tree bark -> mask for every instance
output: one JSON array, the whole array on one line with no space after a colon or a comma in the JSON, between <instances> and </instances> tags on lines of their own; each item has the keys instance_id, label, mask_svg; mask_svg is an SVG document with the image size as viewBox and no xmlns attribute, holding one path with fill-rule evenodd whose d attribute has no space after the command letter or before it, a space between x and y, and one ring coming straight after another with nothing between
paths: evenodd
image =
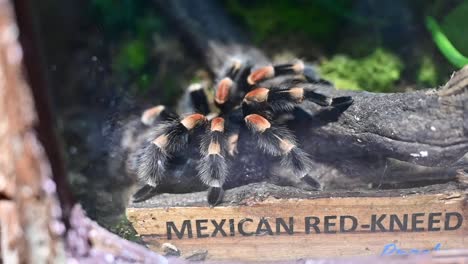
<instances>
[{"instance_id":1,"label":"tree bark","mask_svg":"<svg viewBox=\"0 0 468 264\"><path fill-rule=\"evenodd\" d=\"M22 30L28 26L27 2L17 1L14 9L13 4L7 0L2 0L0 4L0 113L0 148L3 152L0 156L0 232L1 262L6 263L63 263L69 261L95 263L113 262L128 263L166 263L166 259L141 246L122 239L100 227L85 216L80 206L73 203L73 199L58 199L57 191L69 192L61 161L58 157L58 146L52 127L52 116L48 107L47 92L35 48L31 30ZM16 23L14 11L20 10L22 23ZM49 157L55 158L56 166L50 166ZM23 47L19 45L20 33L23 41ZM27 72L30 83L25 79ZM62 209L68 208L66 214Z\"/></svg>"},{"instance_id":2,"label":"tree bark","mask_svg":"<svg viewBox=\"0 0 468 264\"><path fill-rule=\"evenodd\" d=\"M43 149L37 138L34 126L38 122L30 89L24 79L22 71L23 52L17 40L19 31L14 19L13 8L8 1L0 1L0 36L2 36L0 43L0 111L3 115L0 121L0 147L3 153L0 159L1 204L4 211L0 212L2 227L2 253L3 259L6 263L29 262L36 259L39 263L48 262L55 262L64 257L64 246L60 237L65 229L60 219L60 208L55 195L56 186L51 177L51 170Z\"/></svg>"}]
</instances>

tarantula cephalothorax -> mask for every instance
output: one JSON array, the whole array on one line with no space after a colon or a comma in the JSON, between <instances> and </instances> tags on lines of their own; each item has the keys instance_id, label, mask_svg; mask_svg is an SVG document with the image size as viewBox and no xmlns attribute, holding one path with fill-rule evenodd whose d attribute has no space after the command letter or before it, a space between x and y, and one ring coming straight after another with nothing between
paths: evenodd
<instances>
[{"instance_id":1,"label":"tarantula cephalothorax","mask_svg":"<svg viewBox=\"0 0 468 264\"><path fill-rule=\"evenodd\" d=\"M242 166L237 160L242 151L259 153L255 156L266 156L290 171L300 182L313 187L318 183L308 175L311 169L311 160L299 146L292 131L282 124L280 120L286 115L290 114L306 100L325 107L333 107L352 104L352 97L331 98L313 91L319 85L324 85L313 77L313 71L299 60L290 64L274 65L254 69L250 63L235 60L225 71L224 77L217 84L214 94L214 104L219 111L215 113L210 113L210 105L204 89L199 85L191 85L188 91L195 113L181 117L162 106L156 106L145 111L139 120L130 127L130 132L137 143L134 147L129 147L126 166L128 172L136 176L145 184L134 196L134 201L142 201L161 191L160 186L171 177L175 177L173 172L178 167L190 165L198 174L199 179L208 187L208 202L214 206L222 200L224 189L242 185L249 181L238 178L230 180L233 170L233 163ZM240 143L249 141L249 146L239 148ZM271 79L281 79L275 83ZM260 179L248 179L253 182Z\"/></svg>"}]
</instances>

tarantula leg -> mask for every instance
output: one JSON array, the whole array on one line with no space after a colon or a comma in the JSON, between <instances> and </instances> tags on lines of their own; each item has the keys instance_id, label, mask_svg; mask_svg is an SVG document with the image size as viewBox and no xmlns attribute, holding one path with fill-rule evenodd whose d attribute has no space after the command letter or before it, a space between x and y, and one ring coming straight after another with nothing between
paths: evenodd
<instances>
[{"instance_id":1,"label":"tarantula leg","mask_svg":"<svg viewBox=\"0 0 468 264\"><path fill-rule=\"evenodd\" d=\"M238 60L234 60L231 66L226 70L225 77L220 80L217 84L214 98L216 106L221 109L225 107L230 98L230 95L236 92L235 90L237 89L235 81L237 76L241 73L242 63Z\"/></svg>"},{"instance_id":2,"label":"tarantula leg","mask_svg":"<svg viewBox=\"0 0 468 264\"><path fill-rule=\"evenodd\" d=\"M172 154L182 151L183 149L187 147L189 135L192 130L205 122L206 120L205 116L198 114L192 114L182 119L170 121L158 127L154 133L147 137L150 139L130 157L129 161L131 170L135 172L139 179L146 184L156 187L161 181L165 174L168 161Z\"/></svg>"},{"instance_id":3,"label":"tarantula leg","mask_svg":"<svg viewBox=\"0 0 468 264\"><path fill-rule=\"evenodd\" d=\"M143 186L137 191L133 194L132 201L135 202L135 203L144 201L154 196L159 193L159 189L158 186L152 186L147 184Z\"/></svg>"},{"instance_id":4,"label":"tarantula leg","mask_svg":"<svg viewBox=\"0 0 468 264\"><path fill-rule=\"evenodd\" d=\"M202 84L198 83L193 83L195 84L191 84L188 88L190 94L190 98L195 111L205 115L209 113L210 112L208 100L204 89Z\"/></svg>"},{"instance_id":5,"label":"tarantula leg","mask_svg":"<svg viewBox=\"0 0 468 264\"><path fill-rule=\"evenodd\" d=\"M223 193L223 185L226 179L228 172L228 161L226 160L227 146L227 142L225 134L224 119L220 117L212 119L210 128L206 136L202 139L201 146L201 151L202 157L197 167L200 179L207 185L211 187L208 193L208 201L211 205L215 205L221 201Z\"/></svg>"},{"instance_id":6,"label":"tarantula leg","mask_svg":"<svg viewBox=\"0 0 468 264\"><path fill-rule=\"evenodd\" d=\"M162 121L173 120L177 118L177 115L171 112L163 105L159 105L152 107L145 110L141 115L140 119L141 123L142 123L147 126L153 126L158 121Z\"/></svg>"},{"instance_id":7,"label":"tarantula leg","mask_svg":"<svg viewBox=\"0 0 468 264\"><path fill-rule=\"evenodd\" d=\"M293 135L287 128L272 126L268 120L262 116L257 114L252 114L245 117L245 121L247 126L254 136L256 137L258 146L263 152L272 156L277 156L281 157L281 165L292 169L292 171L297 177L302 178L306 176L312 167L312 163L307 154L303 150L299 148Z\"/></svg>"},{"instance_id":8,"label":"tarantula leg","mask_svg":"<svg viewBox=\"0 0 468 264\"><path fill-rule=\"evenodd\" d=\"M234 59L233 59L230 67L229 67L224 75L229 78L231 78L233 81L236 77L239 73L240 73L243 66L242 62L240 60Z\"/></svg>"},{"instance_id":9,"label":"tarantula leg","mask_svg":"<svg viewBox=\"0 0 468 264\"><path fill-rule=\"evenodd\" d=\"M313 102L321 106L338 106L344 104L348 104L352 103L352 98L348 96L332 98L326 96L315 92L311 89L301 87L283 88L272 87L271 89L263 88L256 88L245 95L243 102L244 106L250 107L261 106L269 106L274 112L279 111L291 111L297 105L301 103L305 100Z\"/></svg>"},{"instance_id":10,"label":"tarantula leg","mask_svg":"<svg viewBox=\"0 0 468 264\"><path fill-rule=\"evenodd\" d=\"M337 97L333 98L332 102L332 106L335 107L346 105L348 105L352 104L354 100L353 100L351 96L344 96L340 97Z\"/></svg>"},{"instance_id":11,"label":"tarantula leg","mask_svg":"<svg viewBox=\"0 0 468 264\"><path fill-rule=\"evenodd\" d=\"M210 187L208 191L207 199L208 203L212 206L214 206L218 204L222 201L224 194L224 189L221 187Z\"/></svg>"},{"instance_id":12,"label":"tarantula leg","mask_svg":"<svg viewBox=\"0 0 468 264\"><path fill-rule=\"evenodd\" d=\"M301 60L297 60L295 63L287 64L271 65L263 67L253 71L248 77L247 81L250 85L254 85L264 80L272 78L277 76L289 74L302 74L305 68L304 64Z\"/></svg>"},{"instance_id":13,"label":"tarantula leg","mask_svg":"<svg viewBox=\"0 0 468 264\"><path fill-rule=\"evenodd\" d=\"M314 178L307 174L303 177L301 179L304 183L316 190L318 190L322 188L321 184Z\"/></svg>"},{"instance_id":14,"label":"tarantula leg","mask_svg":"<svg viewBox=\"0 0 468 264\"><path fill-rule=\"evenodd\" d=\"M320 76L314 66L305 66L302 74L303 74L306 80L311 83L318 83L325 82L325 80L321 79Z\"/></svg>"},{"instance_id":15,"label":"tarantula leg","mask_svg":"<svg viewBox=\"0 0 468 264\"><path fill-rule=\"evenodd\" d=\"M229 100L229 96L232 91L234 83L232 79L228 77L225 77L218 83L215 94L214 101L215 99L215 104L220 108L222 108L228 101Z\"/></svg>"}]
</instances>

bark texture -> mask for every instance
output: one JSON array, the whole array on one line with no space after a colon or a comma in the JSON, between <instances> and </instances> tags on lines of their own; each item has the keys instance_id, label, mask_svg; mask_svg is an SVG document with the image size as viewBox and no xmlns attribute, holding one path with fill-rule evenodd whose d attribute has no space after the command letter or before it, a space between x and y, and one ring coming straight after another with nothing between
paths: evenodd
<instances>
[{"instance_id":1,"label":"bark texture","mask_svg":"<svg viewBox=\"0 0 468 264\"><path fill-rule=\"evenodd\" d=\"M52 128L51 113L44 109L48 104L46 87L41 76L41 69L32 65L31 56L37 58L37 51L30 49L33 42L31 31L22 30L27 23L27 13L21 13L23 22L22 27L17 23L14 11L27 9L27 2L17 1L14 9L12 2L8 0L1 0L0 5L0 113L0 148L3 152L0 156L0 263L64 263L68 261L72 263L103 263L107 262L130 263L166 263L167 260L143 247L120 238L99 226L85 216L80 206L72 204L72 199L58 199L57 190L68 191L65 174L60 172L61 159L54 160L57 164L54 171L48 159L59 153ZM21 46L19 40L20 38L28 44ZM64 215L62 208L70 208ZM43 144L48 144L44 149ZM29 76L29 82L25 79Z\"/></svg>"},{"instance_id":2,"label":"bark texture","mask_svg":"<svg viewBox=\"0 0 468 264\"><path fill-rule=\"evenodd\" d=\"M402 93L390 93L386 94L337 90L329 86L318 87L317 91L332 97L351 95L355 102L347 109L322 109L312 104L303 104L302 109L308 113L307 117L289 124L296 130L302 145L312 157L315 165L311 175L319 180L325 189L358 188L367 186L396 187L420 186L436 182L446 182L454 179L458 169L468 169L468 67L454 74L446 85L439 89ZM218 73L223 63L233 56L247 57L258 64L268 63L265 54L251 46L239 29L229 23L227 15L216 1L207 1L203 6L188 0L176 0L170 2L155 0L171 19L185 41L193 46L214 73Z\"/></svg>"},{"instance_id":3,"label":"bark texture","mask_svg":"<svg viewBox=\"0 0 468 264\"><path fill-rule=\"evenodd\" d=\"M0 111L2 115L0 122L0 148L3 152L0 158L0 193L2 198L1 202L2 248L2 255L5 263L29 263L34 260L39 263L54 262L64 258L64 247L63 242L60 238L65 229L60 219L61 210L55 195L56 188L47 158L37 136L34 126L37 120L31 92L23 76L22 67L23 51L18 42L19 31L14 18L13 8L9 1L0 1Z\"/></svg>"},{"instance_id":4,"label":"bark texture","mask_svg":"<svg viewBox=\"0 0 468 264\"><path fill-rule=\"evenodd\" d=\"M342 191L308 191L293 187L283 186L279 186L269 183L255 183L228 190L226 191L224 199L226 202L221 206L247 206L261 202L270 199L311 199L337 197L403 197L412 194L427 194L450 193L467 187L468 181L459 183L452 182L444 184L436 184L423 187L394 190L382 190L378 192L364 189L344 192ZM140 203L134 203L129 206L133 208L166 208L186 206L206 206L206 192L195 192L197 193L177 194L162 194Z\"/></svg>"},{"instance_id":5,"label":"bark texture","mask_svg":"<svg viewBox=\"0 0 468 264\"><path fill-rule=\"evenodd\" d=\"M432 90L404 93L382 94L363 92L348 92L324 88L317 89L318 91L331 96L352 95L355 103L341 113L332 113L336 110L324 110L314 109L314 106L306 107L312 117L307 123L297 124L307 131L300 134L308 151L317 163L313 174L327 185L334 185L341 188L358 183L362 185L367 183L382 184L424 184L428 181L446 181L454 178L458 169L467 169L468 136L467 132L468 112L468 89L461 87L457 95L443 95L448 89L458 89L449 82L445 87L438 91ZM455 74L453 78L468 78L468 67Z\"/></svg>"}]
</instances>

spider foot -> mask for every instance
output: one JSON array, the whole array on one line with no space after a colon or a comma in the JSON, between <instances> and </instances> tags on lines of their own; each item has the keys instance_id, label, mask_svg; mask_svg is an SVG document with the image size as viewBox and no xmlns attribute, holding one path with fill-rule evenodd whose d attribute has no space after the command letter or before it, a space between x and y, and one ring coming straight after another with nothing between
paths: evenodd
<instances>
[{"instance_id":1,"label":"spider foot","mask_svg":"<svg viewBox=\"0 0 468 264\"><path fill-rule=\"evenodd\" d=\"M141 115L140 122L149 127L156 125L159 122L164 121L173 120L177 118L177 115L168 110L165 106L161 105L157 105L157 106L152 107L145 110Z\"/></svg>"},{"instance_id":2,"label":"spider foot","mask_svg":"<svg viewBox=\"0 0 468 264\"><path fill-rule=\"evenodd\" d=\"M340 97L337 97L332 99L332 101L331 106L335 107L340 106L347 106L352 104L354 100L353 100L351 96L344 96Z\"/></svg>"},{"instance_id":3,"label":"spider foot","mask_svg":"<svg viewBox=\"0 0 468 264\"><path fill-rule=\"evenodd\" d=\"M301 178L301 182L306 184L308 186L303 187L304 189L311 190L321 190L322 188L321 184L314 178L307 174L305 176Z\"/></svg>"},{"instance_id":4,"label":"spider foot","mask_svg":"<svg viewBox=\"0 0 468 264\"><path fill-rule=\"evenodd\" d=\"M208 191L207 199L210 206L215 206L219 204L222 200L224 195L224 189L221 187L210 187Z\"/></svg>"},{"instance_id":5,"label":"spider foot","mask_svg":"<svg viewBox=\"0 0 468 264\"><path fill-rule=\"evenodd\" d=\"M133 196L132 202L136 203L144 201L154 196L159 193L159 188L156 187L158 186L145 185L139 189Z\"/></svg>"}]
</instances>

